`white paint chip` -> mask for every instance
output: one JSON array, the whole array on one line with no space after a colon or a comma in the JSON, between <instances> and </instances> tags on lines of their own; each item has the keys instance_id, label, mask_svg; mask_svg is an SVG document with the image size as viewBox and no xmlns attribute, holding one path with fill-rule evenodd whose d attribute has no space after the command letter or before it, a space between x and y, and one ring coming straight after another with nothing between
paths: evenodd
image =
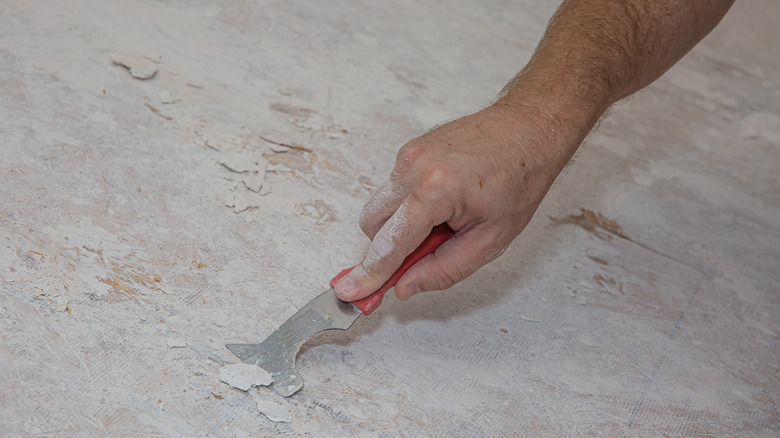
<instances>
[{"instance_id":1,"label":"white paint chip","mask_svg":"<svg viewBox=\"0 0 780 438\"><path fill-rule=\"evenodd\" d=\"M221 165L234 172L240 173L263 170L264 171L267 165L267 161L262 156L246 152L236 152L232 153L226 154L219 160Z\"/></svg>"},{"instance_id":2,"label":"white paint chip","mask_svg":"<svg viewBox=\"0 0 780 438\"><path fill-rule=\"evenodd\" d=\"M203 147L207 147L217 151L221 151L221 146L217 140L217 137L212 133L202 131L198 130L195 130L195 136L194 143L198 145Z\"/></svg>"},{"instance_id":3,"label":"white paint chip","mask_svg":"<svg viewBox=\"0 0 780 438\"><path fill-rule=\"evenodd\" d=\"M186 341L182 338L167 338L166 342L169 348L185 348L187 344L186 345Z\"/></svg>"},{"instance_id":4,"label":"white paint chip","mask_svg":"<svg viewBox=\"0 0 780 438\"><path fill-rule=\"evenodd\" d=\"M55 305L56 311L60 312L64 312L69 309L68 308L68 303L69 305L67 298L63 296L59 296L55 298Z\"/></svg>"},{"instance_id":5,"label":"white paint chip","mask_svg":"<svg viewBox=\"0 0 780 438\"><path fill-rule=\"evenodd\" d=\"M246 177L242 181L245 186L250 190L254 192L259 193L262 187L265 176L265 171L260 172L252 172Z\"/></svg>"},{"instance_id":6,"label":"white paint chip","mask_svg":"<svg viewBox=\"0 0 780 438\"><path fill-rule=\"evenodd\" d=\"M138 79L145 80L151 79L157 72L157 67L154 62L139 56L128 54L119 53L113 55L111 58L112 63L126 68L132 76Z\"/></svg>"},{"instance_id":7,"label":"white paint chip","mask_svg":"<svg viewBox=\"0 0 780 438\"><path fill-rule=\"evenodd\" d=\"M519 317L523 320L530 322L541 322L541 319L537 318L539 317L533 316L519 315Z\"/></svg>"},{"instance_id":8,"label":"white paint chip","mask_svg":"<svg viewBox=\"0 0 780 438\"><path fill-rule=\"evenodd\" d=\"M270 420L274 422L284 422L288 423L292 422L292 405L281 400L281 397L277 396L269 391L263 393L254 395L258 411L264 415Z\"/></svg>"},{"instance_id":9,"label":"white paint chip","mask_svg":"<svg viewBox=\"0 0 780 438\"><path fill-rule=\"evenodd\" d=\"M151 53L145 53L144 58L154 62L156 63L160 63L164 60L163 59L162 55L159 53L149 52Z\"/></svg>"},{"instance_id":10,"label":"white paint chip","mask_svg":"<svg viewBox=\"0 0 780 438\"><path fill-rule=\"evenodd\" d=\"M244 184L249 190L259 193L263 185L266 173L267 168L269 163L264 157L260 157L257 162L257 168L242 180Z\"/></svg>"},{"instance_id":11,"label":"white paint chip","mask_svg":"<svg viewBox=\"0 0 780 438\"><path fill-rule=\"evenodd\" d=\"M273 383L272 375L258 366L244 363L236 363L220 368L219 373L220 380L232 387L245 391L249 390L253 386L267 386Z\"/></svg>"},{"instance_id":12,"label":"white paint chip","mask_svg":"<svg viewBox=\"0 0 780 438\"><path fill-rule=\"evenodd\" d=\"M225 205L232 208L235 213L240 213L249 209L259 207L259 202L253 194L242 189L241 190L238 186L226 192L224 199Z\"/></svg>"},{"instance_id":13,"label":"white paint chip","mask_svg":"<svg viewBox=\"0 0 780 438\"><path fill-rule=\"evenodd\" d=\"M269 146L268 146L270 150L276 153L284 153L288 152L290 148L288 146L284 146L279 144L269 143Z\"/></svg>"},{"instance_id":14,"label":"white paint chip","mask_svg":"<svg viewBox=\"0 0 780 438\"><path fill-rule=\"evenodd\" d=\"M162 91L158 96L159 99L162 104L172 104L176 102L175 98L170 91Z\"/></svg>"}]
</instances>

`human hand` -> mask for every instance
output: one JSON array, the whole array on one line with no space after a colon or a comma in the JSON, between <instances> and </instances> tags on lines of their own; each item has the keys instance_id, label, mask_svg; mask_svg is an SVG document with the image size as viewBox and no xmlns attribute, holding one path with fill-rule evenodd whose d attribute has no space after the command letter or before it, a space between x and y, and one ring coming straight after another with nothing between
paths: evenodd
<instances>
[{"instance_id":1,"label":"human hand","mask_svg":"<svg viewBox=\"0 0 780 438\"><path fill-rule=\"evenodd\" d=\"M361 299L379 288L437 224L446 222L456 233L455 237L441 245L436 252L419 261L400 278L395 287L397 297L404 300L420 291L447 289L500 255L530 220L549 187L586 136L610 105L649 84L675 63L718 23L734 0L685 2L644 0L627 9L621 2L585 1L564 2L554 16L530 62L506 87L502 97L493 105L477 113L446 124L402 146L390 178L376 191L363 210L359 224L373 242L364 260L334 286L337 296L346 302Z\"/></svg>"},{"instance_id":2,"label":"human hand","mask_svg":"<svg viewBox=\"0 0 780 438\"><path fill-rule=\"evenodd\" d=\"M409 269L398 281L395 288L397 298L404 300L421 291L442 290L450 287L501 255L516 236L525 228L550 186L573 152L550 125L550 121L533 108L495 104L477 113L443 125L403 146L398 153L396 164L388 180L379 187L364 207L360 219L360 226L372 242L365 259L337 283L333 289L341 300L352 301L368 296L376 290L396 271L403 261L425 238L434 226L445 222L456 232L455 236Z\"/></svg>"}]
</instances>

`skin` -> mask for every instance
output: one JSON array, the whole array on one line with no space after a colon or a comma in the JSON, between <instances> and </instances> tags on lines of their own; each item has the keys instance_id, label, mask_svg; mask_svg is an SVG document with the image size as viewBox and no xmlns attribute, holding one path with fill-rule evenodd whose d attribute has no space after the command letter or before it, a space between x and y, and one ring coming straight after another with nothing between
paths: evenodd
<instances>
[{"instance_id":1,"label":"skin","mask_svg":"<svg viewBox=\"0 0 780 438\"><path fill-rule=\"evenodd\" d=\"M476 113L447 123L402 146L390 176L365 205L359 224L372 243L364 260L334 286L338 298L349 302L368 296L381 286L437 224L447 223L457 235L409 269L397 282L394 293L403 301L419 292L448 289L500 255L528 223L557 176L568 163L588 133L612 104L650 84L679 60L718 24L734 0L569 0L560 5L529 63L506 87L494 104Z\"/></svg>"}]
</instances>

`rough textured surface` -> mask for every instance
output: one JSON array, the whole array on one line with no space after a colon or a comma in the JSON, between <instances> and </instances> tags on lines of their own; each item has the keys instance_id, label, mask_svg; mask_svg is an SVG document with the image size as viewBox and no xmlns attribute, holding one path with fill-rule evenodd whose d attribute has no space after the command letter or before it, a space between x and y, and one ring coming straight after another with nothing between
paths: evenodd
<instances>
[{"instance_id":1,"label":"rough textured surface","mask_svg":"<svg viewBox=\"0 0 780 438\"><path fill-rule=\"evenodd\" d=\"M527 60L555 6L547 1L450 2L114 1L41 2L5 0L0 19L0 435L244 436L281 435L414 437L419 436L607 435L770 436L780 435L780 285L777 272L780 265L780 49L780 1L741 0L714 33L652 87L616 107L556 184L527 230L500 259L449 292L421 295L404 304L390 298L373 316L360 319L350 331L320 334L304 346L297 363L306 387L288 400L296 420L275 425L258 413L253 395L220 384L218 369L237 360L223 347L226 342L258 342L326 286L332 275L359 260L368 245L355 222L364 201L391 168L397 148L415 134L484 105ZM260 193L246 187L243 175L220 164L237 154L259 154L269 162ZM141 81L110 61L115 52L151 58L159 70L153 78ZM167 348L169 338L186 338L187 348ZM175 97L174 103L160 105L163 92Z\"/></svg>"}]
</instances>

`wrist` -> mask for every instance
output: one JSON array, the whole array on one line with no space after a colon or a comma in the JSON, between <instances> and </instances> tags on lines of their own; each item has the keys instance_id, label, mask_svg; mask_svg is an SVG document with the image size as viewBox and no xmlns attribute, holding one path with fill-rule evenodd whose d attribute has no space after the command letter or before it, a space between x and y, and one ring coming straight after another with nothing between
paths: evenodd
<instances>
[{"instance_id":1,"label":"wrist","mask_svg":"<svg viewBox=\"0 0 780 438\"><path fill-rule=\"evenodd\" d=\"M537 80L524 72L505 89L505 93L492 105L510 118L517 134L532 142L523 141L527 145L536 145L536 152L544 154L547 160L553 162L561 169L567 164L579 146L609 106L599 100L579 97L564 90L557 89L546 81Z\"/></svg>"}]
</instances>

